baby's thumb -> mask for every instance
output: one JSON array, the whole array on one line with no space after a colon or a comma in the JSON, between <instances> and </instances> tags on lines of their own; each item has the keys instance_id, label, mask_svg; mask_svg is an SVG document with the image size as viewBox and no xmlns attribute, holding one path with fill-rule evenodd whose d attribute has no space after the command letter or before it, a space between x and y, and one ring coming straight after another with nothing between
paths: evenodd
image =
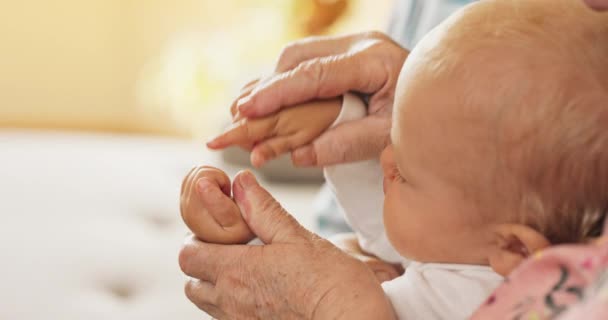
<instances>
[{"instance_id":1,"label":"baby's thumb","mask_svg":"<svg viewBox=\"0 0 608 320\"><path fill-rule=\"evenodd\" d=\"M234 178L234 198L245 220L252 232L262 240L265 244L276 243L291 243L300 241L310 233L305 229L290 215L284 210L281 206L257 181L253 174L248 171L242 171Z\"/></svg>"}]
</instances>

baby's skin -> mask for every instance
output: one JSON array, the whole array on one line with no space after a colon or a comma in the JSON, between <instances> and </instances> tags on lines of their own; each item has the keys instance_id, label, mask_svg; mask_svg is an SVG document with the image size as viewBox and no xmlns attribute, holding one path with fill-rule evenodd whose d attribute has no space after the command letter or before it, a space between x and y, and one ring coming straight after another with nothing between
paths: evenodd
<instances>
[{"instance_id":1,"label":"baby's skin","mask_svg":"<svg viewBox=\"0 0 608 320\"><path fill-rule=\"evenodd\" d=\"M339 115L341 108L341 98L315 101L288 108L266 117L253 119L246 118L238 120L226 131L210 141L207 145L210 149L218 150L237 145L251 151L251 163L256 167L261 167L267 162L279 156L311 143L333 124Z\"/></svg>"},{"instance_id":2,"label":"baby's skin","mask_svg":"<svg viewBox=\"0 0 608 320\"><path fill-rule=\"evenodd\" d=\"M251 161L254 166L259 167L281 155L311 143L334 123L341 110L342 98L322 100L303 104L289 108L267 117L252 119L239 119L231 127L208 143L209 148L218 150L237 145L251 151ZM232 198L230 178L220 169L206 166L195 167L183 180L181 195L181 215L186 224L198 238L206 242L228 244L237 244L249 242L254 237L241 215L240 210ZM390 264L362 251L355 236L351 234L337 236L332 242L347 253L366 263L375 274L380 282L391 280L403 273L402 267Z\"/></svg>"},{"instance_id":3,"label":"baby's skin","mask_svg":"<svg viewBox=\"0 0 608 320\"><path fill-rule=\"evenodd\" d=\"M249 242L254 237L241 215L240 209L232 199L232 191L230 178L221 170L207 166L200 166L192 169L182 182L180 205L181 216L188 228L200 239L206 242L225 244L240 244Z\"/></svg>"}]
</instances>

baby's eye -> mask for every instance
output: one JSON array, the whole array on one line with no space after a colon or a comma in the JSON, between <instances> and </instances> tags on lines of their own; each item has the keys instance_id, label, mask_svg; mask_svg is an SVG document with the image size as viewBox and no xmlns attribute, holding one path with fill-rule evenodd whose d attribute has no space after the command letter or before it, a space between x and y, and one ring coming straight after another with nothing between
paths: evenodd
<instances>
[{"instance_id":1,"label":"baby's eye","mask_svg":"<svg viewBox=\"0 0 608 320\"><path fill-rule=\"evenodd\" d=\"M405 183L406 181L401 174L397 166L394 166L391 171L391 176L393 180L401 183Z\"/></svg>"}]
</instances>

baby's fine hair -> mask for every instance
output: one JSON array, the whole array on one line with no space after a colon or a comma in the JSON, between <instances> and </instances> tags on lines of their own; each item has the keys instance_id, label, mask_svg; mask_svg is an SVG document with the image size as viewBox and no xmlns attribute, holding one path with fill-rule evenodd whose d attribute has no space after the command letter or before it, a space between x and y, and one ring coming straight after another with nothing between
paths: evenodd
<instances>
[{"instance_id":1,"label":"baby's fine hair","mask_svg":"<svg viewBox=\"0 0 608 320\"><path fill-rule=\"evenodd\" d=\"M453 26L449 33L444 33L445 49L458 48L450 59L444 59L448 52L435 51L436 57L428 57L429 63L433 63L437 75L456 72L469 84L463 95L466 105L496 105L496 131L498 172L495 182L513 194L508 200L517 203L516 220L527 224L541 232L552 244L581 242L600 235L608 210L608 13L597 13L589 9L579 0L496 0L477 3L475 15L465 9L449 21ZM482 67L481 75L487 78L480 81L480 72L468 74L467 65L478 63ZM466 81L467 77L475 77L476 81Z\"/></svg>"}]
</instances>

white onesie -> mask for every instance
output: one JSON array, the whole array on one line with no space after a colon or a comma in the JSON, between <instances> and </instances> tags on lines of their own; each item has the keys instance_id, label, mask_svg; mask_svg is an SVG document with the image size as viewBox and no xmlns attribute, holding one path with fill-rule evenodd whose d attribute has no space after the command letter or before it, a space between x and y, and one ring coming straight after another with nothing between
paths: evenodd
<instances>
[{"instance_id":1,"label":"white onesie","mask_svg":"<svg viewBox=\"0 0 608 320\"><path fill-rule=\"evenodd\" d=\"M502 281L502 277L486 266L450 264L420 263L401 257L392 246L387 238L383 222L383 204L382 173L378 159L326 167L324 171L327 182L333 191L347 221L355 232L363 250L374 255L387 262L403 264L406 270L403 275L391 281L382 283L384 291L389 298L399 319L403 320L466 319L474 312ZM351 94L345 94L341 111L333 126L337 126L344 122L363 118L368 110L362 100Z\"/></svg>"}]
</instances>

